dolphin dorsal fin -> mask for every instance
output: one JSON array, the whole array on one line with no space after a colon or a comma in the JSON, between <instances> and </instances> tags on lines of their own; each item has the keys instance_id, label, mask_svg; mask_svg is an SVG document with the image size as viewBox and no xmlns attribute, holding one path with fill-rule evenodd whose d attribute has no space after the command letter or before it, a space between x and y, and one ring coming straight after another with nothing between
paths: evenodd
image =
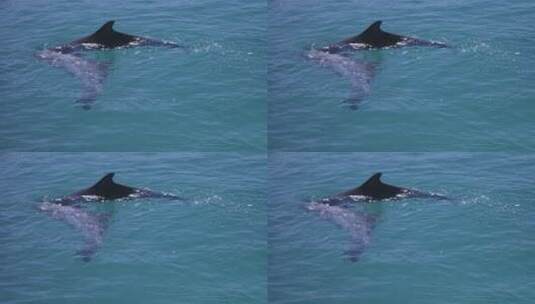
<instances>
[{"instance_id":1,"label":"dolphin dorsal fin","mask_svg":"<svg viewBox=\"0 0 535 304\"><path fill-rule=\"evenodd\" d=\"M91 188L94 188L107 187L115 184L113 180L114 174L116 173L108 173Z\"/></svg>"},{"instance_id":2,"label":"dolphin dorsal fin","mask_svg":"<svg viewBox=\"0 0 535 304\"><path fill-rule=\"evenodd\" d=\"M372 37L382 33L381 27L382 21L379 20L370 25L370 26L359 35L362 39L365 39L367 37Z\"/></svg>"},{"instance_id":3,"label":"dolphin dorsal fin","mask_svg":"<svg viewBox=\"0 0 535 304\"><path fill-rule=\"evenodd\" d=\"M383 184L380 178L381 178L382 174L381 172L377 173L376 173L372 176L365 182L359 187L366 188L374 187L376 186L383 185Z\"/></svg>"},{"instance_id":4,"label":"dolphin dorsal fin","mask_svg":"<svg viewBox=\"0 0 535 304\"><path fill-rule=\"evenodd\" d=\"M109 34L114 32L113 27L115 21L113 20L107 22L97 30L94 34L95 35Z\"/></svg>"}]
</instances>

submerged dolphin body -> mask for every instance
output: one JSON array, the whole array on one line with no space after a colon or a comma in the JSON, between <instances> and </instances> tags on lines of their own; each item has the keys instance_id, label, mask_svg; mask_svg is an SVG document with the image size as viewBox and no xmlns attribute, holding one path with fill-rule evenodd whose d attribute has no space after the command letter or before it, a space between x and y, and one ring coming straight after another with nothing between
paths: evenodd
<instances>
[{"instance_id":1,"label":"submerged dolphin body","mask_svg":"<svg viewBox=\"0 0 535 304\"><path fill-rule=\"evenodd\" d=\"M157 198L182 199L174 194L153 191L146 189L137 188L119 184L113 181L114 173L108 173L96 183L92 186L62 198L54 200L54 203L65 205L71 205L79 202L111 200L133 198L142 198L146 197Z\"/></svg>"},{"instance_id":2,"label":"submerged dolphin body","mask_svg":"<svg viewBox=\"0 0 535 304\"><path fill-rule=\"evenodd\" d=\"M328 46L321 49L323 51L331 53L337 53L341 51L393 47L416 46L426 46L442 48L448 47L446 44L438 42L429 41L401 35L386 32L381 29L382 21L376 21L361 33L355 36L347 38L337 43Z\"/></svg>"},{"instance_id":3,"label":"submerged dolphin body","mask_svg":"<svg viewBox=\"0 0 535 304\"><path fill-rule=\"evenodd\" d=\"M85 239L85 244L83 248L76 253L86 262L90 261L102 244L103 240L103 236L105 232L111 217L111 214L93 214L78 207L72 206L67 206L50 202L43 202L38 207L38 209L53 218L64 222L71 226L82 234Z\"/></svg>"},{"instance_id":4,"label":"submerged dolphin body","mask_svg":"<svg viewBox=\"0 0 535 304\"><path fill-rule=\"evenodd\" d=\"M82 104L82 108L88 110L96 99L103 92L103 85L108 73L109 63L83 58L82 51L122 48L127 48L139 46L161 46L171 48L182 47L177 44L171 42L144 37L118 32L113 29L114 21L108 21L99 29L92 34L63 45L58 46L39 51L35 55L37 58L46 62L53 66L64 69L72 75L79 79L83 86L83 92L76 102Z\"/></svg>"},{"instance_id":5,"label":"submerged dolphin body","mask_svg":"<svg viewBox=\"0 0 535 304\"><path fill-rule=\"evenodd\" d=\"M104 82L108 74L109 63L88 59L73 53L64 53L53 51L47 49L36 53L37 58L46 62L52 66L62 68L79 80L83 87L81 95L75 102L82 104L82 108L88 110L96 99L103 91Z\"/></svg>"},{"instance_id":6,"label":"submerged dolphin body","mask_svg":"<svg viewBox=\"0 0 535 304\"><path fill-rule=\"evenodd\" d=\"M350 190L338 194L331 198L324 199L319 202L330 205L338 205L343 204L349 201L376 201L388 199L415 198L421 198L448 199L447 197L433 193L429 193L407 188L395 186L384 183L381 180L382 173L376 173L365 182L359 186Z\"/></svg>"},{"instance_id":7,"label":"submerged dolphin body","mask_svg":"<svg viewBox=\"0 0 535 304\"><path fill-rule=\"evenodd\" d=\"M356 211L339 206L333 206L317 202L313 202L306 206L309 211L318 212L322 218L324 218L333 222L350 234L350 248L345 253L351 262L357 262L360 258L360 257L369 245L371 241L371 234L376 222L377 218L362 211Z\"/></svg>"},{"instance_id":8,"label":"submerged dolphin body","mask_svg":"<svg viewBox=\"0 0 535 304\"><path fill-rule=\"evenodd\" d=\"M342 77L348 79L351 87L351 92L349 97L344 102L353 110L357 110L363 99L370 94L372 80L375 74L376 64L354 59L341 55L312 49L307 54L308 58L316 62L323 67L329 68Z\"/></svg>"}]
</instances>

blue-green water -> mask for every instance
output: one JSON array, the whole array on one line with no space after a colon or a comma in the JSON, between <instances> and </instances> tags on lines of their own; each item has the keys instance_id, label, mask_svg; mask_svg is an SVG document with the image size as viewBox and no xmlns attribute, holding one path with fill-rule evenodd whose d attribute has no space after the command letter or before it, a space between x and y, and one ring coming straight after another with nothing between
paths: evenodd
<instances>
[{"instance_id":1,"label":"blue-green water","mask_svg":"<svg viewBox=\"0 0 535 304\"><path fill-rule=\"evenodd\" d=\"M534 250L535 217L533 177L535 159L533 155L495 153L412 153L279 153L271 154L269 160L269 179L268 240L269 247L268 286L270 303L527 303L532 303L534 297L535 267ZM447 195L451 200L410 199L353 206L337 218L322 217L319 213L306 210L307 200L331 195L357 186L374 173L384 172L383 180L388 183ZM340 227L334 223L361 211L378 216L368 246L357 263L348 262L343 253L351 245L350 233L358 233Z\"/></svg>"},{"instance_id":2,"label":"blue-green water","mask_svg":"<svg viewBox=\"0 0 535 304\"><path fill-rule=\"evenodd\" d=\"M522 154L535 149L535 85L535 31L535 3L525 0L506 3L495 1L321 1L317 0L225 1L80 1L0 1L0 170L0 303L265 303L290 304L357 303L531 303L535 297L535 226L534 187L535 155ZM310 202L357 186L376 172L383 172L384 182L447 196L451 200L407 199L339 207ZM360 51L342 56L318 52L314 50L360 32L375 20L382 20L384 31L446 43L450 48L417 47ZM85 51L79 56L46 52L50 48L92 33L108 20L115 20L116 31L175 42L183 48L146 47ZM119 183L177 195L185 199L142 198L86 204L81 208L53 205L49 201L89 186L110 171Z\"/></svg>"},{"instance_id":3,"label":"blue-green water","mask_svg":"<svg viewBox=\"0 0 535 304\"><path fill-rule=\"evenodd\" d=\"M175 153L153 154L119 153L20 153L0 155L0 191L2 195L0 210L1 231L0 236L0 303L266 303L266 188L266 159L264 155L229 153ZM81 209L90 212L112 212L111 221L104 234L102 246L90 262L84 262L74 254L84 243L82 234L65 223L48 216L37 209L43 199L63 196L91 185L106 172L116 171L115 180L120 183L174 193L184 197L185 201L172 201L155 199L141 199L88 206Z\"/></svg>"},{"instance_id":4,"label":"blue-green water","mask_svg":"<svg viewBox=\"0 0 535 304\"><path fill-rule=\"evenodd\" d=\"M335 2L311 0L306 2L289 0L269 2L268 101L269 105L268 118L269 147L276 150L295 151L514 151L535 149L535 132L532 123L535 116L535 69L535 34L531 24L535 17L535 2L526 0L509 2L473 0L465 1L357 1ZM351 89L349 80L307 59L306 54L312 46L321 47L359 33L375 20L383 20L383 30L447 43L453 47L449 49L438 49L419 47L358 52L351 57L376 65L369 96L365 97L358 110L353 111L341 102L349 97Z\"/></svg>"},{"instance_id":5,"label":"blue-green water","mask_svg":"<svg viewBox=\"0 0 535 304\"><path fill-rule=\"evenodd\" d=\"M0 38L2 45L0 52L0 106L0 149L15 151L221 151L263 150L266 144L266 59L266 3L257 1L244 3L239 1L128 1L85 2L59 1L33 1L1 1L0 6ZM84 111L74 101L80 96L81 82L62 69L53 67L34 58L36 51L68 42L92 33L108 20L116 20L115 29L122 32L168 40L184 45L187 49L139 48L92 52L83 56L111 64L101 93L90 111Z\"/></svg>"}]
</instances>

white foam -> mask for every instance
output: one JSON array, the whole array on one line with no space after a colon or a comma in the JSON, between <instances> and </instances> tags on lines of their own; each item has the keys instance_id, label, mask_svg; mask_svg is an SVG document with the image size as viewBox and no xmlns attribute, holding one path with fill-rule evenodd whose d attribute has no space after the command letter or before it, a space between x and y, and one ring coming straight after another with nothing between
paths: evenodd
<instances>
[{"instance_id":1,"label":"white foam","mask_svg":"<svg viewBox=\"0 0 535 304\"><path fill-rule=\"evenodd\" d=\"M360 49L368 47L368 45L363 43L349 43L350 46L354 49Z\"/></svg>"},{"instance_id":2,"label":"white foam","mask_svg":"<svg viewBox=\"0 0 535 304\"><path fill-rule=\"evenodd\" d=\"M354 201L360 201L367 200L368 198L367 196L361 195L349 195L349 198Z\"/></svg>"},{"instance_id":3,"label":"white foam","mask_svg":"<svg viewBox=\"0 0 535 304\"><path fill-rule=\"evenodd\" d=\"M84 200L89 201L97 201L103 199L99 196L95 195L83 195L81 196Z\"/></svg>"},{"instance_id":4,"label":"white foam","mask_svg":"<svg viewBox=\"0 0 535 304\"><path fill-rule=\"evenodd\" d=\"M101 48L102 46L101 44L93 43L82 43L82 47L83 46L86 48L90 49L94 49Z\"/></svg>"}]
</instances>

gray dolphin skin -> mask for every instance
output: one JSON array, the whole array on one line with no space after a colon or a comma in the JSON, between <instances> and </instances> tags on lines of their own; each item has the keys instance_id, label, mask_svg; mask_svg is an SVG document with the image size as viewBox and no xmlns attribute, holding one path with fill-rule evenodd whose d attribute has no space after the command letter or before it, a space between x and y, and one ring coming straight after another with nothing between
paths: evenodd
<instances>
[{"instance_id":1,"label":"gray dolphin skin","mask_svg":"<svg viewBox=\"0 0 535 304\"><path fill-rule=\"evenodd\" d=\"M321 217L333 222L341 228L349 233L350 237L350 244L349 248L345 253L346 257L352 262L358 262L361 256L369 245L371 241L371 234L377 220L376 216L360 211L353 210L340 206L333 206L317 202L313 202L306 206L309 211L318 212Z\"/></svg>"},{"instance_id":2,"label":"gray dolphin skin","mask_svg":"<svg viewBox=\"0 0 535 304\"><path fill-rule=\"evenodd\" d=\"M406 198L430 198L442 200L443 199L448 199L447 197L433 193L429 193L407 188L390 185L383 182L381 180L382 173L377 173L372 176L369 179L359 186L350 190L340 193L331 198L328 198L321 200L322 203L330 205L338 205L350 202L356 202L360 201L371 202L383 200L392 200Z\"/></svg>"},{"instance_id":3,"label":"gray dolphin skin","mask_svg":"<svg viewBox=\"0 0 535 304\"><path fill-rule=\"evenodd\" d=\"M352 58L338 54L312 49L307 54L308 59L318 63L320 66L325 67L333 71L338 75L348 80L351 87L351 91L348 98L342 101L346 104L353 110L357 110L362 101L370 94L371 88L371 83L375 74L376 64Z\"/></svg>"},{"instance_id":4,"label":"gray dolphin skin","mask_svg":"<svg viewBox=\"0 0 535 304\"><path fill-rule=\"evenodd\" d=\"M82 108L86 110L90 109L92 104L103 91L104 82L108 74L109 67L109 63L105 62L100 62L95 60L84 58L79 55L72 53L62 53L47 49L38 52L34 55L39 59L46 62L52 66L60 68L66 71L80 81L82 85L82 92L76 103L81 104Z\"/></svg>"},{"instance_id":5,"label":"gray dolphin skin","mask_svg":"<svg viewBox=\"0 0 535 304\"><path fill-rule=\"evenodd\" d=\"M82 202L100 201L135 198L157 198L182 199L174 194L160 192L156 192L151 190L132 187L116 183L113 179L115 173L108 173L92 186L62 198L54 200L54 203L64 205L70 205Z\"/></svg>"},{"instance_id":6,"label":"gray dolphin skin","mask_svg":"<svg viewBox=\"0 0 535 304\"><path fill-rule=\"evenodd\" d=\"M78 231L84 236L85 242L84 247L77 251L77 255L81 257L84 262L89 262L102 245L104 234L111 218L111 214L93 214L79 207L73 206L67 206L50 202L43 202L38 207L38 209L53 218L64 222Z\"/></svg>"},{"instance_id":7,"label":"gray dolphin skin","mask_svg":"<svg viewBox=\"0 0 535 304\"><path fill-rule=\"evenodd\" d=\"M339 42L323 48L320 50L332 53L336 53L351 50L369 49L390 48L394 48L408 46L425 46L442 48L449 47L443 43L419 39L386 32L381 29L382 21L376 21L360 34L345 39Z\"/></svg>"},{"instance_id":8,"label":"gray dolphin skin","mask_svg":"<svg viewBox=\"0 0 535 304\"><path fill-rule=\"evenodd\" d=\"M103 90L104 83L108 73L110 62L102 62L82 57L82 51L101 50L120 48L128 48L140 46L160 46L170 48L181 48L181 46L172 42L137 36L119 32L113 29L114 21L108 21L94 33L66 44L50 48L36 52L35 57L46 62L52 66L62 68L79 80L83 87L81 95L76 101L85 110L89 110Z\"/></svg>"}]
</instances>

